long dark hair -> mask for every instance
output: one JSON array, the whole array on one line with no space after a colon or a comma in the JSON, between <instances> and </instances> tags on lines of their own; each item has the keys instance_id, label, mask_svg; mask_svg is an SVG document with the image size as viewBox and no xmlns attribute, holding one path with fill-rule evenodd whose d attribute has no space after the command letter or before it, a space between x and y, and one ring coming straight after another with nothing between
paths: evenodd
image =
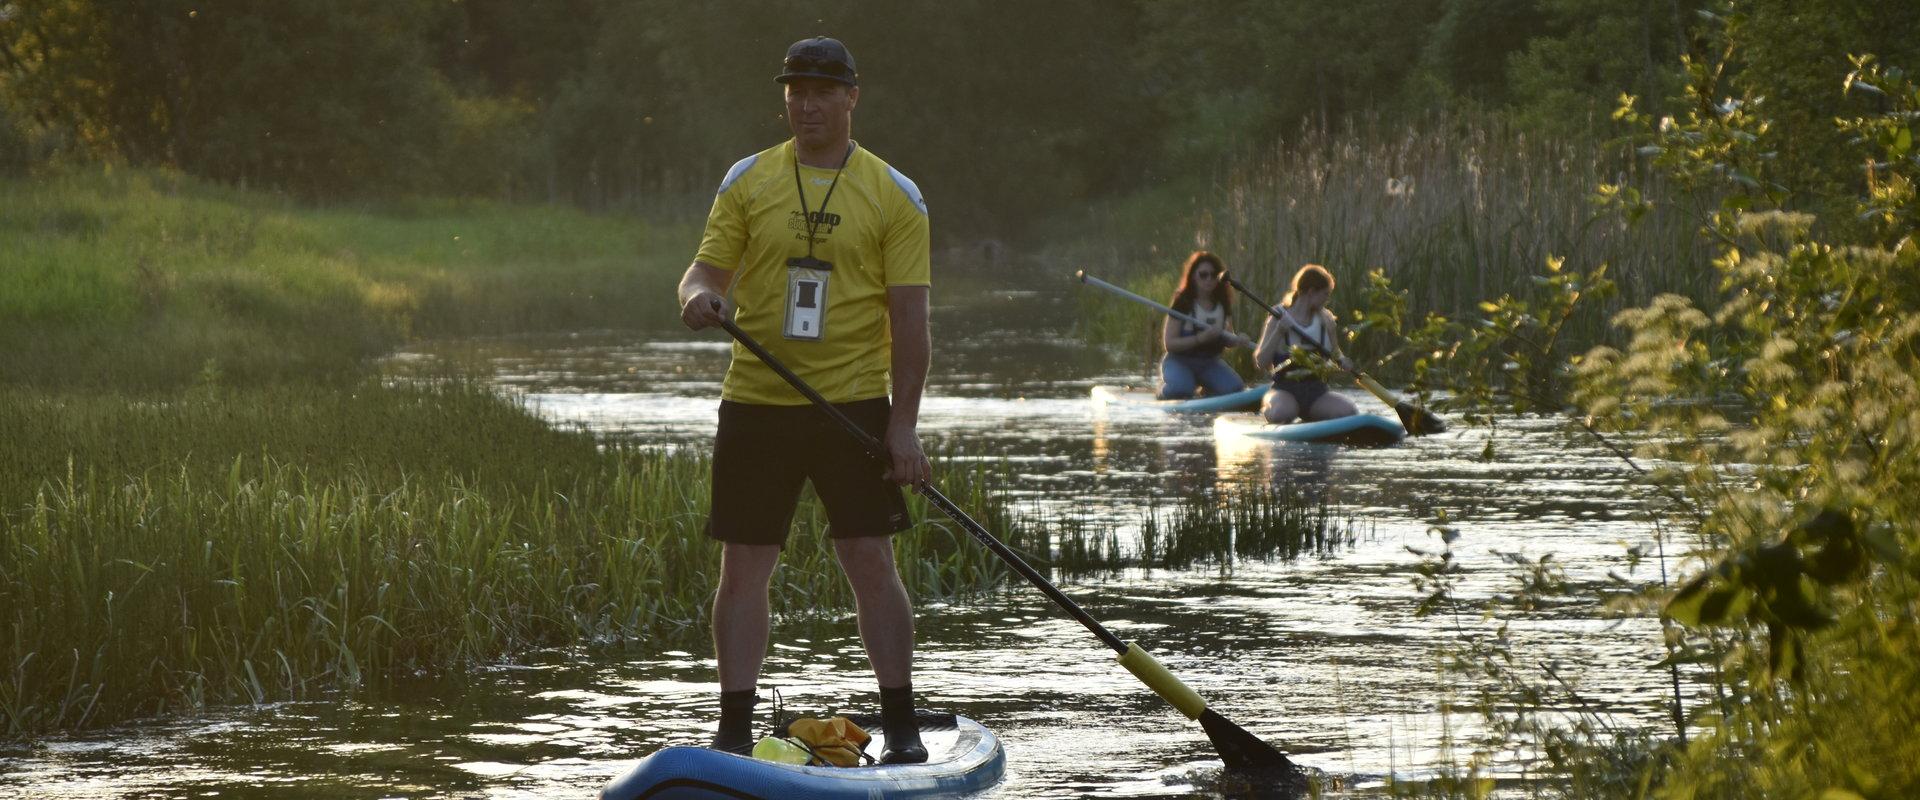
<instances>
[{"instance_id":1,"label":"long dark hair","mask_svg":"<svg viewBox=\"0 0 1920 800\"><path fill-rule=\"evenodd\" d=\"M1206 250L1196 250L1188 258L1183 267L1181 280L1170 305L1176 309L1194 310L1197 290L1194 284L1193 272L1202 264L1211 264L1218 278L1210 298L1213 303L1221 307L1230 319L1232 311L1232 289L1225 279L1225 266L1218 256Z\"/></svg>"}]
</instances>

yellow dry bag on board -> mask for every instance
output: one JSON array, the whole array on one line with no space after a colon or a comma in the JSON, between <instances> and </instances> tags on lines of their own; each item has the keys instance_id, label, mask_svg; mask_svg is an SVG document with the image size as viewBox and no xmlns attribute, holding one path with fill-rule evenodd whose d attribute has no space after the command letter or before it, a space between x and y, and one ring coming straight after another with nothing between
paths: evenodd
<instances>
[{"instance_id":1,"label":"yellow dry bag on board","mask_svg":"<svg viewBox=\"0 0 1920 800\"><path fill-rule=\"evenodd\" d=\"M796 719L787 726L788 737L765 737L754 748L753 757L776 762L822 766L851 767L874 763L875 759L866 753L864 748L871 738L865 730L845 717L836 716L825 719L807 718Z\"/></svg>"}]
</instances>

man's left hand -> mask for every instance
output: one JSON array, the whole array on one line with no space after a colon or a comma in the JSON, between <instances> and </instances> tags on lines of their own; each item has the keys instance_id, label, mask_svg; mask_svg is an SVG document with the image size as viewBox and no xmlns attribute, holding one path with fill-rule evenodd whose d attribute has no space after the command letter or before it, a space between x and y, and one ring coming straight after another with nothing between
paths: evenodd
<instances>
[{"instance_id":1,"label":"man's left hand","mask_svg":"<svg viewBox=\"0 0 1920 800\"><path fill-rule=\"evenodd\" d=\"M900 485L915 485L931 480L931 465L918 440L916 428L909 426L888 426L885 444L890 463L884 477Z\"/></svg>"}]
</instances>

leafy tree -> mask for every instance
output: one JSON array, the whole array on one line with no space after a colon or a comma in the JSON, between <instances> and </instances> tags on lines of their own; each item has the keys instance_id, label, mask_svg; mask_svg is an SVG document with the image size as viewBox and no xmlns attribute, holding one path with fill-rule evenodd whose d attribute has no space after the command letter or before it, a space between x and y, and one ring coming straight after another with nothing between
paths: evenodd
<instances>
[{"instance_id":1,"label":"leafy tree","mask_svg":"<svg viewBox=\"0 0 1920 800\"><path fill-rule=\"evenodd\" d=\"M431 3L372 0L237 0L213 5L167 0L125 6L88 0L22 0L9 6L3 29L9 55L6 90L40 118L67 128L88 153L143 163L175 164L196 174L281 187L317 196L374 190L387 193L432 187L438 167L434 155L446 138L450 100L446 85L427 64L422 32L431 18Z\"/></svg>"},{"instance_id":2,"label":"leafy tree","mask_svg":"<svg viewBox=\"0 0 1920 800\"><path fill-rule=\"evenodd\" d=\"M1761 150L1771 154L1779 185L1791 188L1790 205L1801 206L1823 198L1839 198L1839 206L1811 208L1827 219L1843 215L1848 199L1865 193L1866 181L1851 133L1834 127L1832 120L1885 109L1886 100L1869 94L1835 92L1834 76L1849 73L1851 54L1874 53L1888 65L1920 65L1920 3L1867 0L1825 0L1813 4L1779 0L1741 0L1724 5L1715 21L1725 29L1716 32L1733 45L1733 57L1726 65L1729 92L1767 99L1771 126Z\"/></svg>"},{"instance_id":3,"label":"leafy tree","mask_svg":"<svg viewBox=\"0 0 1920 800\"><path fill-rule=\"evenodd\" d=\"M1540 9L1548 34L1532 38L1523 49L1508 57L1507 78L1512 104L1526 126L1565 135L1587 133L1603 122L1620 94L1627 93L1661 104L1679 93L1684 79L1679 59L1688 53L1699 0L1542 0Z\"/></svg>"},{"instance_id":4,"label":"leafy tree","mask_svg":"<svg viewBox=\"0 0 1920 800\"><path fill-rule=\"evenodd\" d=\"M1240 1L1202 4L1143 3L1140 51L1149 71L1144 79L1168 122L1164 135L1166 151L1180 166L1209 168L1223 155L1252 149L1297 129L1304 119L1330 122L1393 100L1417 62L1426 28L1440 11L1438 0L1366 0L1334 6L1296 0L1269 2Z\"/></svg>"},{"instance_id":5,"label":"leafy tree","mask_svg":"<svg viewBox=\"0 0 1920 800\"><path fill-rule=\"evenodd\" d=\"M1423 67L1435 77L1439 86L1454 94L1499 104L1504 102L1508 94L1508 61L1548 30L1548 18L1540 0L1445 0L1439 17L1428 31L1422 55Z\"/></svg>"}]
</instances>

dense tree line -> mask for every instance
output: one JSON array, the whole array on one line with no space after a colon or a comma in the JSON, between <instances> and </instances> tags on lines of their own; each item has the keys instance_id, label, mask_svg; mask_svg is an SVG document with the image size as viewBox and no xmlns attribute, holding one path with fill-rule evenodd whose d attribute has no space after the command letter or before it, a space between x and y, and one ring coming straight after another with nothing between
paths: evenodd
<instances>
[{"instance_id":1,"label":"dense tree line","mask_svg":"<svg viewBox=\"0 0 1920 800\"><path fill-rule=\"evenodd\" d=\"M1820 169L1841 151L1823 122L1836 114L1827 85L1844 53L1874 51L1890 64L1920 64L1920 5L1869 0L1356 0L1336 5L1300 0L990 2L986 0L850 0L827 9L737 0L682 3L645 0L0 0L0 170L20 174L45 161L107 159L174 166L191 173L317 199L445 193L642 208L703 193L731 161L785 136L773 76L785 44L808 34L831 33L850 43L865 77L855 134L924 184L953 231L993 220L996 228L1068 204L1218 169L1225 159L1315 122L1365 113L1394 117L1470 111L1510 115L1555 136L1603 133L1618 95L1631 92L1657 113L1685 81L1681 58L1708 45L1701 26L1742 19L1746 61L1733 68L1788 106L1774 117L1809 129L1783 157Z\"/></svg>"}]
</instances>

